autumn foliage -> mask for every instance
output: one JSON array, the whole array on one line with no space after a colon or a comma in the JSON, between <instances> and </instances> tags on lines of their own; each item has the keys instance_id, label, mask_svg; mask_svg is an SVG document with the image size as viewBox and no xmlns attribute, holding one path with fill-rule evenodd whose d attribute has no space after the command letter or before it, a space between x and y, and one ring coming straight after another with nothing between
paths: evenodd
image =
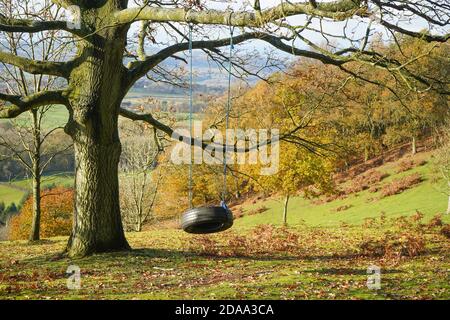
<instances>
[{"instance_id":1,"label":"autumn foliage","mask_svg":"<svg viewBox=\"0 0 450 320\"><path fill-rule=\"evenodd\" d=\"M41 205L41 237L46 238L56 236L62 236L69 235L72 225L73 200L74 194L73 189L58 187L52 189L46 190L42 192ZM10 231L9 236L11 240L28 239L31 228L33 209L33 200L31 195L25 202L19 214L13 217L10 221Z\"/></svg>"}]
</instances>

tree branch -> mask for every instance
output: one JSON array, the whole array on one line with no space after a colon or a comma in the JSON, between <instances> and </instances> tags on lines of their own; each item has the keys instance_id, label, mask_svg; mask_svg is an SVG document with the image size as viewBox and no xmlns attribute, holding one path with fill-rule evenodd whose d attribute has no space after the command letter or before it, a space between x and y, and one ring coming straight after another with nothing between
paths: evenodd
<instances>
[{"instance_id":1,"label":"tree branch","mask_svg":"<svg viewBox=\"0 0 450 320\"><path fill-rule=\"evenodd\" d=\"M317 3L315 7L308 1L300 3L283 2L279 5L257 13L256 12L208 10L186 10L182 8L145 7L129 8L118 12L115 16L116 23L120 24L127 23L131 23L142 20L150 20L153 22L189 22L197 24L205 24L228 25L242 27L255 27L287 17L304 14L333 19L338 21L347 19L359 13L362 14L365 12L364 1L358 0L337 0L337 1Z\"/></svg>"},{"instance_id":2,"label":"tree branch","mask_svg":"<svg viewBox=\"0 0 450 320\"><path fill-rule=\"evenodd\" d=\"M379 23L388 29L408 36L421 39L428 42L439 42L443 43L447 42L450 38L450 34L448 33L444 35L433 35L423 32L415 32L408 30L407 30L396 25L390 23L384 20L379 21Z\"/></svg>"},{"instance_id":3,"label":"tree branch","mask_svg":"<svg viewBox=\"0 0 450 320\"><path fill-rule=\"evenodd\" d=\"M134 61L129 64L129 82L127 87L131 87L138 79L142 77L159 64L166 59L181 51L185 51L189 49L189 42L183 42L165 48L153 55L146 57L146 59L142 61ZM222 39L201 41L193 41L192 46L193 49L212 49L223 46L229 45L231 39L227 38ZM233 38L233 43L238 44L247 40L260 38L264 34L256 32L246 33Z\"/></svg>"},{"instance_id":4,"label":"tree branch","mask_svg":"<svg viewBox=\"0 0 450 320\"><path fill-rule=\"evenodd\" d=\"M9 105L1 104L0 102L0 118L13 118L28 110L46 105L58 104L69 105L66 96L67 92L63 90L59 90L57 91L44 91L24 97L15 95L11 95L0 93L0 100L2 100L10 103Z\"/></svg>"},{"instance_id":5,"label":"tree branch","mask_svg":"<svg viewBox=\"0 0 450 320\"><path fill-rule=\"evenodd\" d=\"M237 144L234 145L220 144L212 142L209 144L201 140L199 140L194 137L190 137L183 136L168 126L157 120L150 114L139 114L120 107L120 115L134 121L143 121L149 124L155 128L162 131L167 135L181 142L186 142L194 146L198 146L204 149L212 146L216 149L220 149L227 152L245 153L253 150L257 150L261 147L282 141L295 141L296 144L301 145L309 150L313 150L320 147L325 150L324 146L314 142L309 141L295 135L295 134L306 126L300 125L285 133L281 134L274 139L269 139L251 146L246 146L243 148L239 148Z\"/></svg>"},{"instance_id":6,"label":"tree branch","mask_svg":"<svg viewBox=\"0 0 450 320\"><path fill-rule=\"evenodd\" d=\"M0 15L0 31L9 32L14 32L35 33L44 31L59 30L65 31L78 36L83 36L86 34L81 30L74 29L68 28L67 21L39 21L27 19L21 19L9 18L1 14Z\"/></svg>"},{"instance_id":7,"label":"tree branch","mask_svg":"<svg viewBox=\"0 0 450 320\"><path fill-rule=\"evenodd\" d=\"M69 64L67 63L45 61L41 61L25 58L9 53L0 50L0 62L18 67L20 69L31 74L43 74L56 76L66 78L68 77L69 69Z\"/></svg>"}]
</instances>

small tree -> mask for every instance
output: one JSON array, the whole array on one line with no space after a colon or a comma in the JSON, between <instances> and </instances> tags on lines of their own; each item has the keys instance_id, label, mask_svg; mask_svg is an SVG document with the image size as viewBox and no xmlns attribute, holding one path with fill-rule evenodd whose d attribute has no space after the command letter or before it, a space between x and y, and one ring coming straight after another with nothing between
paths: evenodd
<instances>
[{"instance_id":1,"label":"small tree","mask_svg":"<svg viewBox=\"0 0 450 320\"><path fill-rule=\"evenodd\" d=\"M57 187L59 188L44 190L42 193L42 200L41 204L42 208L41 212L42 216L41 232L43 237L69 236L72 225L72 211L74 192L72 189ZM13 216L9 221L8 225L9 236L11 240L28 239L29 231L33 222L33 207L34 205L33 196L30 196L25 202L20 210L20 214Z\"/></svg>"},{"instance_id":2,"label":"small tree","mask_svg":"<svg viewBox=\"0 0 450 320\"><path fill-rule=\"evenodd\" d=\"M127 230L139 232L142 231L142 226L150 220L160 184L161 180L161 170L156 170L157 164L157 159L161 149L158 145L159 137L155 136L153 140L148 131L153 130L143 124L135 124L130 126L122 135L122 152L120 164L120 168L122 173L120 180L120 199L122 218L124 226Z\"/></svg>"},{"instance_id":3,"label":"small tree","mask_svg":"<svg viewBox=\"0 0 450 320\"><path fill-rule=\"evenodd\" d=\"M279 170L277 174L269 176L264 176L258 179L261 187L265 190L282 193L284 197L283 216L283 222L285 226L288 222L288 208L290 197L302 191L305 197L317 196L321 192L330 193L333 189L333 181L332 177L333 167L331 158L314 154L310 152L292 144L282 144L279 165Z\"/></svg>"},{"instance_id":4,"label":"small tree","mask_svg":"<svg viewBox=\"0 0 450 320\"><path fill-rule=\"evenodd\" d=\"M47 113L53 112L53 105L49 103L27 109L29 118L22 117L12 122L13 125L0 136L0 146L8 152L0 155L0 160L12 159L18 162L32 179L33 207L33 219L29 236L29 241L36 241L40 239L41 200L41 183L43 172L55 157L69 148L71 143L66 144L60 149L51 143L44 147L45 142L58 130L62 131L63 127L57 127L46 130L43 125L43 119ZM12 32L4 34L2 40L9 45L0 53L17 56L24 51L29 51L29 58L44 62L54 59L65 59L69 45L55 40L56 30L50 30L45 32L32 33L25 37L23 33ZM59 78L53 75L29 75L15 65L3 64L3 69L0 75L0 79L7 88L8 93L15 95L31 95L42 91L56 89L62 84ZM61 15L56 11L52 11L47 0L45 6L39 13L51 19L56 19ZM10 1L2 1L0 8L12 10L16 5ZM29 0L24 0L22 4L24 8L32 8L35 4ZM25 13L25 17L34 17L34 11L30 9ZM2 19L6 18L1 14Z\"/></svg>"}]
</instances>

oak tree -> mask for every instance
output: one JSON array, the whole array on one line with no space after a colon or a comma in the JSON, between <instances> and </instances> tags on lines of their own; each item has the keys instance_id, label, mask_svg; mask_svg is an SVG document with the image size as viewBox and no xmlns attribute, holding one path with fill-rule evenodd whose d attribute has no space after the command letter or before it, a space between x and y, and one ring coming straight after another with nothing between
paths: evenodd
<instances>
[{"instance_id":1,"label":"oak tree","mask_svg":"<svg viewBox=\"0 0 450 320\"><path fill-rule=\"evenodd\" d=\"M14 66L28 74L42 74L56 76L66 81L64 89L45 90L27 95L16 95L3 88L0 99L5 102L0 108L0 118L13 118L31 109L50 104L65 106L70 114L65 130L73 140L76 162L75 184L76 188L73 229L66 249L70 256L81 256L99 252L130 249L123 231L119 203L118 166L121 150L118 129L119 115L135 120L142 120L168 134L172 134L172 128L155 119L151 114L140 114L121 108L121 103L127 93L140 78L154 75L155 71L162 73L164 61L171 58L177 59L182 52L189 49L186 25L193 24L195 39L192 48L204 50L217 57L221 55L220 48L230 43L227 37L219 38L220 32L211 32L211 26L218 28L232 26L239 28L233 40L236 45L256 39L288 54L310 58L347 70L348 65L354 63L388 70L399 81L407 81L412 90L430 90L435 88L428 79L408 69L408 65L387 57L368 46L376 31L385 30L394 34L401 33L430 42L446 42L450 36L444 31L449 19L450 6L446 0L418 0L414 1L396 0L353 0L281 2L272 6L239 4L234 10L220 8L212 9L209 1L153 0L136 1L118 0L64 0L36 1L36 5L52 5L53 11L76 6L80 16L79 23L68 23L63 20L52 20L36 11L31 17L24 12L31 8L20 6L20 1L11 0L0 3L0 33L16 32L26 34L57 30L56 39L73 43L75 47L72 58L62 61L45 61L32 59L26 52L10 53L0 50L0 62ZM141 24L141 35L134 44L130 36L133 24L140 21L149 22ZM419 32L412 26L419 21L428 28ZM245 66L234 63L235 72L246 72ZM325 48L316 42L318 37L330 44ZM163 39L155 37L158 32L167 36ZM153 42L150 52L147 44L149 40Z\"/></svg>"}]
</instances>

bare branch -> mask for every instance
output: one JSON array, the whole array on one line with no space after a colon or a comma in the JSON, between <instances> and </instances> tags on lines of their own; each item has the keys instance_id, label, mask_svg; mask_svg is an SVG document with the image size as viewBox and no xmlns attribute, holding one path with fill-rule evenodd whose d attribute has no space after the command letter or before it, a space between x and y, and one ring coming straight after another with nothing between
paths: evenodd
<instances>
[{"instance_id":1,"label":"bare branch","mask_svg":"<svg viewBox=\"0 0 450 320\"><path fill-rule=\"evenodd\" d=\"M0 118L12 118L16 117L22 113L31 109L47 105L57 104L68 105L68 102L66 96L67 92L63 90L59 90L57 91L44 91L24 97L15 95L11 95L0 93L0 100L6 101L10 103L9 105L0 105Z\"/></svg>"},{"instance_id":2,"label":"bare branch","mask_svg":"<svg viewBox=\"0 0 450 320\"><path fill-rule=\"evenodd\" d=\"M333 19L337 21L344 20L358 14L362 14L365 12L364 1L356 0L337 0L337 1L317 3L316 7L312 6L309 1L300 3L283 2L279 5L263 11L258 14L254 12L207 10L186 10L182 8L143 7L135 8L129 8L118 12L115 17L118 24L129 23L142 20L150 20L154 22L189 22L197 24L222 25L227 25L243 27L257 27L286 17L304 14Z\"/></svg>"},{"instance_id":3,"label":"bare branch","mask_svg":"<svg viewBox=\"0 0 450 320\"><path fill-rule=\"evenodd\" d=\"M70 64L66 63L44 61L40 61L21 57L13 54L2 51L0 51L0 62L12 65L22 70L31 74L43 74L56 76L66 78L68 77L68 72Z\"/></svg>"},{"instance_id":4,"label":"bare branch","mask_svg":"<svg viewBox=\"0 0 450 320\"><path fill-rule=\"evenodd\" d=\"M134 61L129 64L130 73L129 74L129 82L128 87L130 87L133 83L146 74L152 69L166 59L176 54L176 53L188 50L189 46L189 42L183 42L164 48L157 53L148 57L143 61ZM192 45L193 49L212 49L223 46L229 45L231 39L227 38L222 39L201 41L193 41ZM256 32L251 33L245 33L235 37L233 37L233 43L238 44L251 39L256 39L262 36L263 34Z\"/></svg>"}]
</instances>

